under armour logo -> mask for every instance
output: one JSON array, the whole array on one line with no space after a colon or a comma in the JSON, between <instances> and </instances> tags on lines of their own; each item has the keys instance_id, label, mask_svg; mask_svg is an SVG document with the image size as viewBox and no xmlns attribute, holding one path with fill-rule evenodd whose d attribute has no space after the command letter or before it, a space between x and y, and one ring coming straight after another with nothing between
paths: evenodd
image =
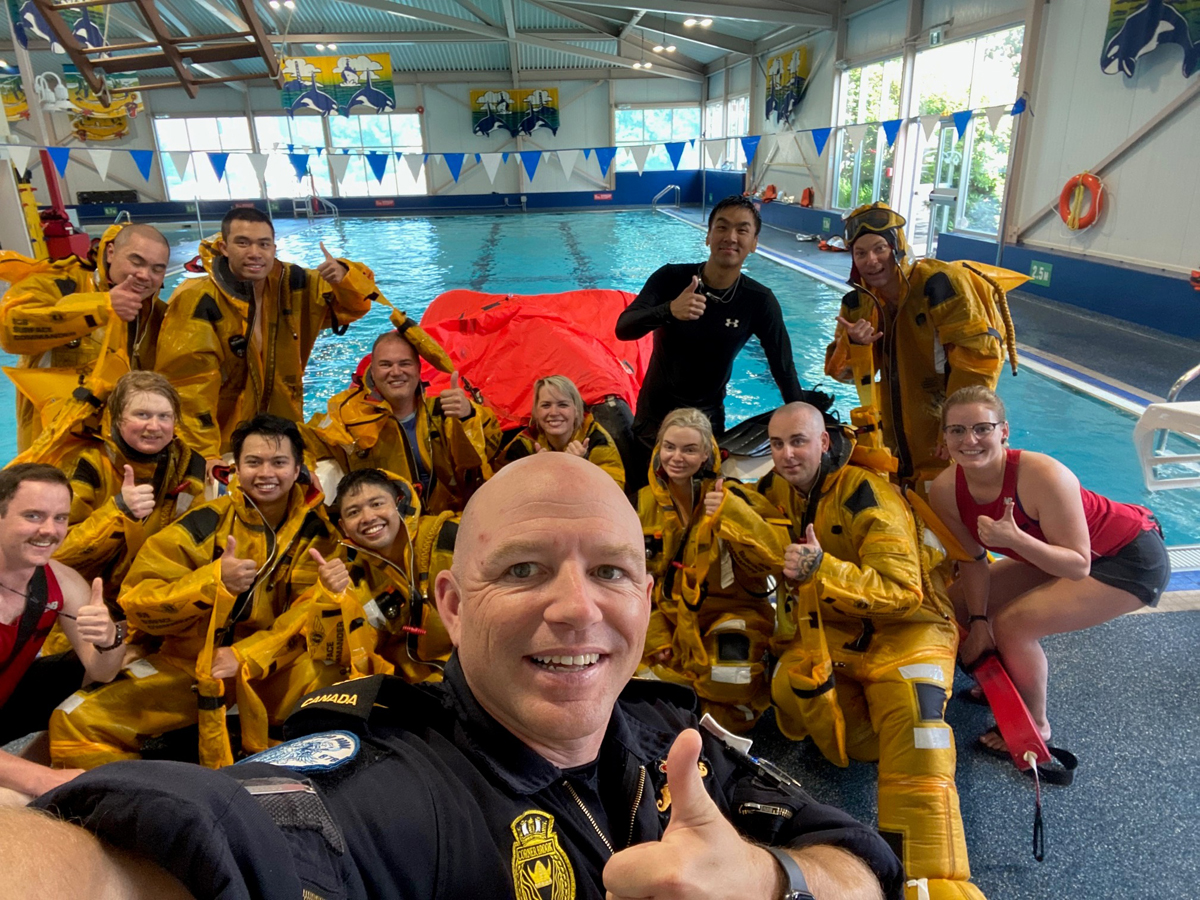
<instances>
[{"instance_id":1,"label":"under armour logo","mask_svg":"<svg viewBox=\"0 0 1200 900\"><path fill-rule=\"evenodd\" d=\"M726 318L725 323L726 327L731 327L736 328L739 324L739 319Z\"/></svg>"}]
</instances>

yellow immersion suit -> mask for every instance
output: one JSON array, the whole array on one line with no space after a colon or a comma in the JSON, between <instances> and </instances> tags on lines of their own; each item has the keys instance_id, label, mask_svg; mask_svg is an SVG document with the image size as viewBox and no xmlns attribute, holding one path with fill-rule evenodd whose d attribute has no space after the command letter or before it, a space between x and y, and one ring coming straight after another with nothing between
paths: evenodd
<instances>
[{"instance_id":1,"label":"yellow immersion suit","mask_svg":"<svg viewBox=\"0 0 1200 900\"><path fill-rule=\"evenodd\" d=\"M200 256L208 275L184 281L173 293L163 325L155 366L179 390L183 413L178 426L186 442L210 460L228 452L231 432L239 423L262 411L297 422L303 419L303 375L315 341L323 329L343 327L365 315L378 293L371 270L361 264L339 259L349 269L343 282L333 287L311 270L277 260L265 283L260 309L250 282L238 282L210 238L200 243Z\"/></svg>"},{"instance_id":2,"label":"yellow immersion suit","mask_svg":"<svg viewBox=\"0 0 1200 900\"><path fill-rule=\"evenodd\" d=\"M319 446L310 448L319 459L332 457L346 472L364 468L377 468L396 474L413 484L419 483L419 467L431 474L428 493L420 498L423 512L434 515L447 510L461 511L472 493L491 474L490 461L500 449L501 433L493 411L472 401L472 413L465 420L443 414L439 398L428 398L420 388L416 398L416 448L411 447L406 432L393 415L389 403L374 391L369 371L361 385L355 385L329 399L325 416L313 416L304 432L309 443L315 438Z\"/></svg>"},{"instance_id":3,"label":"yellow immersion suit","mask_svg":"<svg viewBox=\"0 0 1200 900\"><path fill-rule=\"evenodd\" d=\"M50 722L51 757L57 766L89 768L111 760L136 758L145 738L200 722L200 762L214 767L234 761L225 725L226 683L211 676L214 652L229 645L240 664L234 683L245 752L256 753L268 747L268 725L282 724L298 698L313 688L317 673L295 623L305 621L311 604L297 601L317 582L317 565L308 550L327 555L336 551L336 532L326 516L322 494L299 483L293 487L287 515L279 528L273 531L233 479L226 495L189 509L179 520L145 540L118 597L132 627L161 638L160 650L127 666L112 683L78 691L55 711ZM227 590L221 578L222 554L232 534L238 559L253 559L260 568L251 588L237 597Z\"/></svg>"},{"instance_id":4,"label":"yellow immersion suit","mask_svg":"<svg viewBox=\"0 0 1200 900\"><path fill-rule=\"evenodd\" d=\"M1004 363L1007 327L996 306L1003 303L1003 290L978 272L1016 274L979 265L973 272L964 264L923 258L911 263L899 262L900 298L894 309L860 284L843 297L839 315L851 322L864 318L885 335L873 344L875 365L880 377L879 392L884 442L899 461L898 481L918 486L933 479L949 462L939 457L941 402L956 390L973 384L994 388ZM841 380L848 378L850 346L844 327L839 323L826 353L826 374Z\"/></svg>"},{"instance_id":5,"label":"yellow immersion suit","mask_svg":"<svg viewBox=\"0 0 1200 900\"><path fill-rule=\"evenodd\" d=\"M74 384L83 384L98 356L108 320L112 315L106 259L107 248L123 226L113 225L105 231L95 252L95 262L73 256L52 262L26 260L11 252L0 252L0 279L14 281L0 302L0 345L5 351L21 355L17 368L44 370L71 376ZM110 348L124 352L133 369L152 369L155 364L155 350L167 305L155 294L144 306L136 319L119 327ZM57 400L66 398L70 391L59 389L58 395L39 407L19 389L17 393L18 450L27 449L54 414ZM22 269L30 274L21 278Z\"/></svg>"},{"instance_id":6,"label":"yellow immersion suit","mask_svg":"<svg viewBox=\"0 0 1200 900\"><path fill-rule=\"evenodd\" d=\"M649 484L638 492L638 509L646 542L647 566L655 581L652 613L645 646L646 661L669 649L669 661L651 665L650 672L659 679L690 684L701 699L703 708L729 730L742 733L752 727L769 704L768 672L765 662L774 623L767 575L781 567L784 544L780 527L768 525L759 512L768 508L751 490L733 481L725 481L723 500L713 516L704 513L704 496L714 489L720 461L714 441L714 466L693 476L694 507L687 525L674 504L666 476L660 473L658 447L652 453Z\"/></svg>"},{"instance_id":7,"label":"yellow immersion suit","mask_svg":"<svg viewBox=\"0 0 1200 900\"><path fill-rule=\"evenodd\" d=\"M304 628L310 653L318 665L320 688L339 681L378 674L397 674L412 683L440 679L444 663L453 648L433 602L432 593L420 586L431 584L430 567L448 568L458 524L451 513L422 518L410 484L402 482L404 530L396 538L404 544L403 561L399 565L374 552L345 541L340 543L339 554L346 564L352 584L336 595L319 582L314 587L315 600ZM435 549L446 557L433 562ZM413 584L414 565L418 573L418 585Z\"/></svg>"},{"instance_id":8,"label":"yellow immersion suit","mask_svg":"<svg viewBox=\"0 0 1200 900\"><path fill-rule=\"evenodd\" d=\"M612 477L623 490L625 485L624 466L617 448L608 432L588 413L570 441L588 441L586 459L600 467ZM532 423L527 428L519 432L501 452L497 467L537 452L536 445L540 445L547 450L551 450L551 443L538 426Z\"/></svg>"},{"instance_id":9,"label":"yellow immersion suit","mask_svg":"<svg viewBox=\"0 0 1200 900\"><path fill-rule=\"evenodd\" d=\"M919 528L907 503L883 476L854 464L853 441L848 432L830 431L832 446L813 492L807 498L774 471L761 480L756 489L788 519L793 542L812 524L825 556L810 580L790 586L780 609L772 651L779 659L770 686L779 730L794 740L810 735L829 760L844 766L849 758L879 762L878 829L901 859L910 878L909 900L955 898L981 900L982 894L969 882L970 872L955 783L955 744L943 714L953 677L958 636L937 566L944 558L942 549Z\"/></svg>"}]
</instances>

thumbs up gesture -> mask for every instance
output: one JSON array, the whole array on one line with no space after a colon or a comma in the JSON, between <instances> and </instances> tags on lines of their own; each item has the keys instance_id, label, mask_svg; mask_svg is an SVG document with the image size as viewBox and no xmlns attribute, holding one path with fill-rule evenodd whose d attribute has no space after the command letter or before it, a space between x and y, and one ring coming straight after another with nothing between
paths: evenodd
<instances>
[{"instance_id":1,"label":"thumbs up gesture","mask_svg":"<svg viewBox=\"0 0 1200 900\"><path fill-rule=\"evenodd\" d=\"M132 467L126 463L124 467L124 478L121 490L121 499L132 518L139 520L146 518L153 511L155 504L154 486L150 484L137 485Z\"/></svg>"},{"instance_id":2,"label":"thumbs up gesture","mask_svg":"<svg viewBox=\"0 0 1200 900\"><path fill-rule=\"evenodd\" d=\"M1022 533L1015 520L1013 498L1005 498L1005 511L1002 517L998 520L981 514L977 520L977 527L980 543L989 546L1016 549Z\"/></svg>"},{"instance_id":3,"label":"thumbs up gesture","mask_svg":"<svg viewBox=\"0 0 1200 900\"><path fill-rule=\"evenodd\" d=\"M466 392L461 386L460 374L456 371L451 374L450 386L440 394L440 398L442 411L445 416L457 418L461 420L469 417L471 413L471 402Z\"/></svg>"},{"instance_id":4,"label":"thumbs up gesture","mask_svg":"<svg viewBox=\"0 0 1200 900\"><path fill-rule=\"evenodd\" d=\"M221 578L224 585L229 592L236 595L240 594L252 587L258 568L257 563L251 559L240 559L236 557L237 542L231 533L227 540L224 552L219 561Z\"/></svg>"},{"instance_id":5,"label":"thumbs up gesture","mask_svg":"<svg viewBox=\"0 0 1200 900\"><path fill-rule=\"evenodd\" d=\"M802 543L789 544L784 552L783 576L790 581L803 584L808 581L818 569L823 558L823 550L817 538L813 524L807 526Z\"/></svg>"},{"instance_id":6,"label":"thumbs up gesture","mask_svg":"<svg viewBox=\"0 0 1200 900\"><path fill-rule=\"evenodd\" d=\"M724 478L718 478L712 490L706 493L704 499L705 514L710 517L715 514L724 497Z\"/></svg>"},{"instance_id":7,"label":"thumbs up gesture","mask_svg":"<svg viewBox=\"0 0 1200 900\"><path fill-rule=\"evenodd\" d=\"M677 737L667 759L667 777L671 800L671 819L660 841L639 844L614 854L603 870L603 882L611 900L662 898L766 898L774 895L778 883L777 864L767 851L742 839L706 791L697 763L703 744L698 731L688 728Z\"/></svg>"},{"instance_id":8,"label":"thumbs up gesture","mask_svg":"<svg viewBox=\"0 0 1200 900\"><path fill-rule=\"evenodd\" d=\"M570 441L564 449L564 451L581 458L586 458L590 440L586 438L581 441Z\"/></svg>"},{"instance_id":9,"label":"thumbs up gesture","mask_svg":"<svg viewBox=\"0 0 1200 900\"><path fill-rule=\"evenodd\" d=\"M84 640L99 647L109 646L116 640L117 628L103 599L102 582L99 577L92 580L89 601L77 610L75 623L80 637Z\"/></svg>"},{"instance_id":10,"label":"thumbs up gesture","mask_svg":"<svg viewBox=\"0 0 1200 900\"><path fill-rule=\"evenodd\" d=\"M317 268L318 275L331 285L336 286L342 282L348 270L346 266L331 255L322 241L319 245L324 258Z\"/></svg>"},{"instance_id":11,"label":"thumbs up gesture","mask_svg":"<svg viewBox=\"0 0 1200 900\"><path fill-rule=\"evenodd\" d=\"M318 573L321 584L331 593L338 594L347 588L350 584L349 574L344 563L339 557L326 561L320 552L315 548L310 548L309 553L312 558L318 565Z\"/></svg>"},{"instance_id":12,"label":"thumbs up gesture","mask_svg":"<svg viewBox=\"0 0 1200 900\"><path fill-rule=\"evenodd\" d=\"M690 283L670 305L670 311L675 318L684 321L689 321L699 319L705 311L707 299L703 294L699 293L700 285L700 279L698 275L694 275Z\"/></svg>"},{"instance_id":13,"label":"thumbs up gesture","mask_svg":"<svg viewBox=\"0 0 1200 900\"><path fill-rule=\"evenodd\" d=\"M138 280L132 273L109 290L109 299L113 312L121 319L126 322L131 322L137 317L142 308L145 292L138 287Z\"/></svg>"}]
</instances>

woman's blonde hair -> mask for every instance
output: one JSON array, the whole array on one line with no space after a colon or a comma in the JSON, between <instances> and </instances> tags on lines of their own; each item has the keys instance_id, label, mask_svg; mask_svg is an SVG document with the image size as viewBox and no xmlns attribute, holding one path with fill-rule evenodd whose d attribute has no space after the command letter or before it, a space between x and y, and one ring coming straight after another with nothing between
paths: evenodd
<instances>
[{"instance_id":1,"label":"woman's blonde hair","mask_svg":"<svg viewBox=\"0 0 1200 900\"><path fill-rule=\"evenodd\" d=\"M1006 411L1002 400L990 389L982 385L971 385L957 390L943 401L941 412L941 427L945 429L947 416L950 409L957 406L973 404L978 404L987 407L997 414L1000 422L1006 422Z\"/></svg>"},{"instance_id":2,"label":"woman's blonde hair","mask_svg":"<svg viewBox=\"0 0 1200 900\"><path fill-rule=\"evenodd\" d=\"M569 378L563 375L552 375L538 379L534 384L531 418L531 422L536 420L536 411L542 389L546 386L571 401L575 410L575 419L572 433L584 423L585 409L583 400L577 387Z\"/></svg>"},{"instance_id":3,"label":"woman's blonde hair","mask_svg":"<svg viewBox=\"0 0 1200 900\"><path fill-rule=\"evenodd\" d=\"M683 427L692 429L700 434L702 446L709 452L709 462L712 462L711 446L713 441L713 433L710 420L703 412L694 408L678 408L669 413L661 423L656 439L660 443L667 430L673 427Z\"/></svg>"},{"instance_id":4,"label":"woman's blonde hair","mask_svg":"<svg viewBox=\"0 0 1200 900\"><path fill-rule=\"evenodd\" d=\"M134 395L138 393L156 394L168 400L172 408L176 422L181 418L180 398L176 390L166 378L159 373L143 370L134 370L120 377L115 384L108 398L107 403L111 420L115 424L121 420L128 405Z\"/></svg>"}]
</instances>

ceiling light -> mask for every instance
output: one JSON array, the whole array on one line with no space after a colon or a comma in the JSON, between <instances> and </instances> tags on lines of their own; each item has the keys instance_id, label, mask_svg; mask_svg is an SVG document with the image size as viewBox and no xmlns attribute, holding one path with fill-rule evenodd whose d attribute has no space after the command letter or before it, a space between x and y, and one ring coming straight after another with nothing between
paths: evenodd
<instances>
[{"instance_id":1,"label":"ceiling light","mask_svg":"<svg viewBox=\"0 0 1200 900\"><path fill-rule=\"evenodd\" d=\"M652 48L655 53L662 53L666 48L661 44L657 44Z\"/></svg>"},{"instance_id":2,"label":"ceiling light","mask_svg":"<svg viewBox=\"0 0 1200 900\"><path fill-rule=\"evenodd\" d=\"M690 17L683 21L683 25L686 27L692 27L696 25L698 21L697 19Z\"/></svg>"},{"instance_id":3,"label":"ceiling light","mask_svg":"<svg viewBox=\"0 0 1200 900\"><path fill-rule=\"evenodd\" d=\"M643 67L648 69L649 68L653 67L653 63L651 61L647 61L643 63Z\"/></svg>"},{"instance_id":4,"label":"ceiling light","mask_svg":"<svg viewBox=\"0 0 1200 900\"><path fill-rule=\"evenodd\" d=\"M672 53L676 52L676 46L672 44L673 45L669 45L665 48L667 53Z\"/></svg>"},{"instance_id":5,"label":"ceiling light","mask_svg":"<svg viewBox=\"0 0 1200 900\"><path fill-rule=\"evenodd\" d=\"M0 68L7 68L8 64L6 60L2 59L0 59Z\"/></svg>"},{"instance_id":6,"label":"ceiling light","mask_svg":"<svg viewBox=\"0 0 1200 900\"><path fill-rule=\"evenodd\" d=\"M641 69L643 64L639 61L640 62L635 62L632 67L635 69Z\"/></svg>"},{"instance_id":7,"label":"ceiling light","mask_svg":"<svg viewBox=\"0 0 1200 900\"><path fill-rule=\"evenodd\" d=\"M294 0L283 0L284 7L290 10L295 10L295 5Z\"/></svg>"},{"instance_id":8,"label":"ceiling light","mask_svg":"<svg viewBox=\"0 0 1200 900\"><path fill-rule=\"evenodd\" d=\"M704 18L699 21L699 26L706 28L711 26L714 21L710 18ZM291 3L291 0L287 0L288 3Z\"/></svg>"},{"instance_id":9,"label":"ceiling light","mask_svg":"<svg viewBox=\"0 0 1200 900\"><path fill-rule=\"evenodd\" d=\"M280 0L269 0L269 6L273 9L278 10L281 5Z\"/></svg>"},{"instance_id":10,"label":"ceiling light","mask_svg":"<svg viewBox=\"0 0 1200 900\"><path fill-rule=\"evenodd\" d=\"M321 43L319 43L315 45L315 49L319 51L321 51L325 49L325 45Z\"/></svg>"},{"instance_id":11,"label":"ceiling light","mask_svg":"<svg viewBox=\"0 0 1200 900\"><path fill-rule=\"evenodd\" d=\"M336 51L337 49L337 44L333 43L327 45L330 50Z\"/></svg>"}]
</instances>

